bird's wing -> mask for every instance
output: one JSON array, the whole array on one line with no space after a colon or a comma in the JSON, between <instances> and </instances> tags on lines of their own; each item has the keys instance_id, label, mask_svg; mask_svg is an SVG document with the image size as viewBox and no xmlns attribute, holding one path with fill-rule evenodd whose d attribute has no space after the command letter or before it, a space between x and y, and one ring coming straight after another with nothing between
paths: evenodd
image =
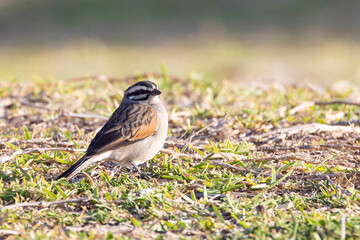
<instances>
[{"instance_id":1,"label":"bird's wing","mask_svg":"<svg viewBox=\"0 0 360 240\"><path fill-rule=\"evenodd\" d=\"M149 106L140 104L124 104L122 103L111 116L108 121L96 135L90 144L87 151L88 155L99 153L110 150L125 146L134 142L145 138L151 135L156 131L157 123L157 114L155 109Z\"/></svg>"}]
</instances>

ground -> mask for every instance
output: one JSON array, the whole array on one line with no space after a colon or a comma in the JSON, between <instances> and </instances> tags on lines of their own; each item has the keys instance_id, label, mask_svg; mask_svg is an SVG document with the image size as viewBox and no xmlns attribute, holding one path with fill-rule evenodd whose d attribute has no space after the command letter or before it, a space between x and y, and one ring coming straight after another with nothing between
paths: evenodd
<instances>
[{"instance_id":1,"label":"ground","mask_svg":"<svg viewBox=\"0 0 360 240\"><path fill-rule=\"evenodd\" d=\"M192 74L186 78L168 75L164 69L163 73L137 75L124 78L90 77L57 81L41 78L28 83L13 81L0 82L0 153L1 169L0 173L1 239L96 239L100 238L113 239L233 239L239 238L272 239L360 239L360 225L359 170L360 166L359 121L359 104L348 100L357 98L360 89L356 86L346 82L324 88L313 84L295 84L289 85L272 82L235 83L228 81L209 81L200 74ZM105 163L88 168L84 174L79 174L71 181L53 179L78 159L83 154L91 139L121 101L123 90L133 82L147 77L158 83L169 113L169 127L168 138L163 150L141 168L151 179L144 179L135 171Z\"/></svg>"}]
</instances>

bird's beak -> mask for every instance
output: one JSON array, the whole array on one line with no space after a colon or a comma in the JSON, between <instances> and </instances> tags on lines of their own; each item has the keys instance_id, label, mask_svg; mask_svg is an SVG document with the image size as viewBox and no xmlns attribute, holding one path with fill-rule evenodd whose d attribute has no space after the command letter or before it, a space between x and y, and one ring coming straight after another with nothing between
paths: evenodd
<instances>
[{"instance_id":1,"label":"bird's beak","mask_svg":"<svg viewBox=\"0 0 360 240\"><path fill-rule=\"evenodd\" d=\"M157 89L154 89L151 93L151 95L160 95L161 93L162 92Z\"/></svg>"}]
</instances>

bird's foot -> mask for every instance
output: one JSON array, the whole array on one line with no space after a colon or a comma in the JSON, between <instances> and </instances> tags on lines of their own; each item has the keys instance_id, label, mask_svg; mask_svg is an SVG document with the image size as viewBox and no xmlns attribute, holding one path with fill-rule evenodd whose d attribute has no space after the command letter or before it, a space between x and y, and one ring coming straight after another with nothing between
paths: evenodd
<instances>
[{"instance_id":1,"label":"bird's foot","mask_svg":"<svg viewBox=\"0 0 360 240\"><path fill-rule=\"evenodd\" d=\"M138 166L136 164L132 163L132 164L139 173L142 179L149 180L150 178L146 173L142 172Z\"/></svg>"}]
</instances>

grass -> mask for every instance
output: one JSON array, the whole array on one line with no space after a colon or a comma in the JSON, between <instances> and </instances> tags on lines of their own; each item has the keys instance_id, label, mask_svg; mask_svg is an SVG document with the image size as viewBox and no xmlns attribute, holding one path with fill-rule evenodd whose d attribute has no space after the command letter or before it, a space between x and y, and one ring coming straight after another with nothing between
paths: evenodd
<instances>
[{"instance_id":1,"label":"grass","mask_svg":"<svg viewBox=\"0 0 360 240\"><path fill-rule=\"evenodd\" d=\"M342 121L357 120L359 116L358 106L342 105L321 106L314 104L295 113L290 111L304 102L351 99L358 94L360 89L353 84L345 91L335 91L328 88L316 88L303 84L292 85L266 84L245 84L230 82L211 81L198 74L192 74L186 79L173 79L169 77L153 79L160 85L169 113L169 142L163 151L141 168L152 178L148 180L141 179L138 173L105 164L86 170L89 178L80 175L70 182L65 180L55 181L51 180L81 156L82 152L50 151L19 155L0 165L0 203L2 208L14 204L34 202L53 202L69 199L87 199L83 204L67 203L48 206L1 209L0 222L0 236L11 239L59 239L63 238L84 239L120 239L143 238L168 239L174 238L189 239L341 239L360 239L359 194L359 175L347 178L342 175L325 179L295 179L289 177L316 174L320 176L337 173L351 173L359 171L359 140L356 132L300 132L282 137L271 133L276 130L312 123L329 124ZM39 77L27 84L16 81L1 82L0 94L3 104L0 108L3 117L0 121L0 157L8 156L20 149L32 149L52 146L84 149L104 121L100 119L71 117L65 113L80 113L95 114L108 117L120 102L122 91L134 81L118 81L110 82L86 79L82 81L57 81ZM51 107L51 112L33 106ZM267 132L271 137L255 138ZM188 144L190 135L192 140L187 148L181 146ZM294 159L289 158L290 154L298 156ZM31 103L32 107L26 106L23 102Z\"/></svg>"}]
</instances>

